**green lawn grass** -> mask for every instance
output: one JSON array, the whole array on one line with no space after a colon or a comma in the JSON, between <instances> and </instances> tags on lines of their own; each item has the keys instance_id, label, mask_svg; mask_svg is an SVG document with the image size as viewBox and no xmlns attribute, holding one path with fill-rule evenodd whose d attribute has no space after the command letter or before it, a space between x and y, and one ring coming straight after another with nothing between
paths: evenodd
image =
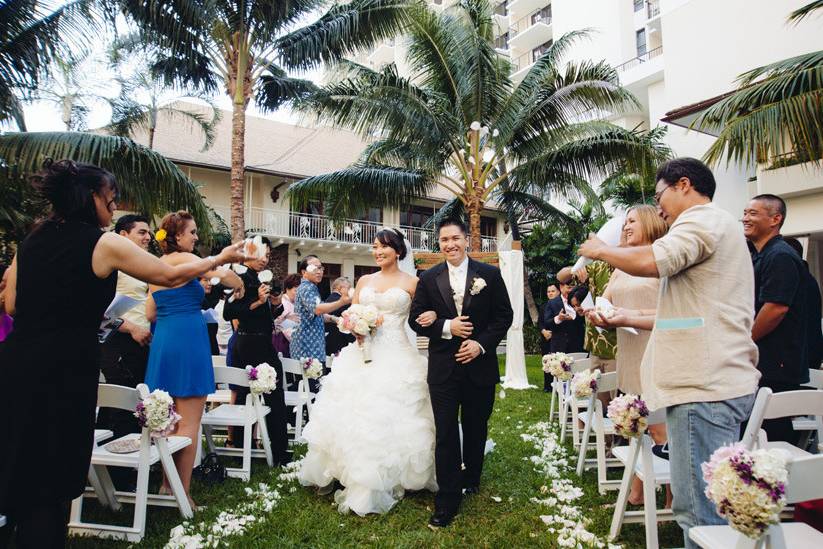
<instances>
[{"instance_id":1,"label":"green lawn grass","mask_svg":"<svg viewBox=\"0 0 823 549\"><path fill-rule=\"evenodd\" d=\"M312 490L297 486L294 491L289 491L296 483L279 480L280 469L269 469L257 459L250 484L232 478L218 486L195 485L192 492L195 500L206 508L195 515L195 521L210 521L224 510L229 510L245 500L245 488L262 482L278 488L283 497L272 511L259 517L242 535L224 538L229 547L315 548L330 547L557 547L556 539L538 516L551 513L551 509L532 503L531 498L540 496L539 488L547 482L526 459L535 453L530 444L520 438L529 426L547 418L549 396L538 389L520 391L507 390L505 399L497 399L490 423L490 436L497 445L486 461L480 493L465 500L460 514L449 528L434 532L426 526L433 504L433 494L426 492L409 494L387 515L362 518L352 514L340 515L332 505L332 496L319 497ZM604 540L607 535L617 491L601 496L597 493L595 471L588 471L581 480L575 477L574 482L584 490L584 496L575 503L591 521L588 529ZM168 540L170 530L182 520L174 509L149 507L146 536L139 547L163 547ZM99 508L93 502L86 504L83 517L125 523L131 521L130 506L118 517ZM644 547L643 525L627 525L617 541L625 547ZM683 546L679 528L671 522L660 526L660 539L662 547ZM128 543L86 538L70 538L68 546L73 548L126 547ZM542 374L537 356L527 358L529 378L533 384L542 387ZM569 447L572 463L576 456ZM502 498L498 504L492 496Z\"/></svg>"}]
</instances>

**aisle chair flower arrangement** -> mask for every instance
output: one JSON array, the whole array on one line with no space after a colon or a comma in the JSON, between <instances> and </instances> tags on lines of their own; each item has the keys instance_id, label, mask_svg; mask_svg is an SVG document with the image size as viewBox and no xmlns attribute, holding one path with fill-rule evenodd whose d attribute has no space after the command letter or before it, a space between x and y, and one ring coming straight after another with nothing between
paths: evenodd
<instances>
[{"instance_id":1,"label":"aisle chair flower arrangement","mask_svg":"<svg viewBox=\"0 0 823 549\"><path fill-rule=\"evenodd\" d=\"M572 376L571 367L574 362L574 358L562 352L557 352L544 355L542 358L543 371L552 375L556 380L564 382L571 380Z\"/></svg>"},{"instance_id":2,"label":"aisle chair flower arrangement","mask_svg":"<svg viewBox=\"0 0 823 549\"><path fill-rule=\"evenodd\" d=\"M607 417L614 423L615 434L627 438L634 438L642 436L646 432L648 425L649 410L646 404L639 396L631 394L626 394L614 398L609 404L607 410Z\"/></svg>"},{"instance_id":3,"label":"aisle chair flower arrangement","mask_svg":"<svg viewBox=\"0 0 823 549\"><path fill-rule=\"evenodd\" d=\"M786 452L778 449L761 449L749 451L741 442L716 449L708 462L704 462L701 466L706 487L705 494L716 506L719 515L727 519L730 526L735 530L754 540L761 538L769 527L780 522L780 514L786 503L786 486L788 474L786 466Z\"/></svg>"},{"instance_id":4,"label":"aisle chair flower arrangement","mask_svg":"<svg viewBox=\"0 0 823 549\"><path fill-rule=\"evenodd\" d=\"M267 363L262 363L256 366L247 365L245 369L249 380L249 389L255 396L270 393L276 388L277 380L277 374L275 369Z\"/></svg>"},{"instance_id":5,"label":"aisle chair flower arrangement","mask_svg":"<svg viewBox=\"0 0 823 549\"><path fill-rule=\"evenodd\" d=\"M156 388L144 399L137 403L134 414L141 428L148 428L152 439L166 437L173 433L176 425L182 418L176 411L173 400L169 393Z\"/></svg>"}]
</instances>

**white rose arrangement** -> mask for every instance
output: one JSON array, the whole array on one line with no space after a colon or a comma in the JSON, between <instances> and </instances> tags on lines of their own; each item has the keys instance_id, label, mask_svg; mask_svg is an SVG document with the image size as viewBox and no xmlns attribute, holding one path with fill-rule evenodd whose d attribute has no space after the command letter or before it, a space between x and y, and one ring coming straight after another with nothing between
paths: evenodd
<instances>
[{"instance_id":1,"label":"white rose arrangement","mask_svg":"<svg viewBox=\"0 0 823 549\"><path fill-rule=\"evenodd\" d=\"M256 366L246 366L246 370L249 381L249 386L250 390L253 394L258 395L271 392L276 388L277 378L277 374L275 369L267 363L262 363Z\"/></svg>"},{"instance_id":2,"label":"white rose arrangement","mask_svg":"<svg viewBox=\"0 0 823 549\"><path fill-rule=\"evenodd\" d=\"M616 434L628 438L640 437L647 429L649 412L647 405L639 396L631 394L625 394L617 397L610 402L608 406L607 413L608 418L612 420Z\"/></svg>"},{"instance_id":3,"label":"white rose arrangement","mask_svg":"<svg viewBox=\"0 0 823 549\"><path fill-rule=\"evenodd\" d=\"M479 294L487 285L486 281L480 277L475 277L472 282L472 285L470 289L470 294L475 295Z\"/></svg>"},{"instance_id":4,"label":"white rose arrangement","mask_svg":"<svg viewBox=\"0 0 823 549\"><path fill-rule=\"evenodd\" d=\"M574 393L577 398L585 398L590 396L597 391L597 375L596 371L585 371L574 374L571 382Z\"/></svg>"},{"instance_id":5,"label":"white rose arrangement","mask_svg":"<svg viewBox=\"0 0 823 549\"><path fill-rule=\"evenodd\" d=\"M137 419L140 426L145 427L149 429L151 438L159 438L169 436L174 430L175 426L182 418L176 411L172 397L167 392L156 389L144 399L138 402L134 414Z\"/></svg>"},{"instance_id":6,"label":"white rose arrangement","mask_svg":"<svg viewBox=\"0 0 823 549\"><path fill-rule=\"evenodd\" d=\"M318 379L322 376L323 372L322 363L318 359L314 358L304 358L300 360L301 364L307 377L311 379Z\"/></svg>"},{"instance_id":7,"label":"white rose arrangement","mask_svg":"<svg viewBox=\"0 0 823 549\"><path fill-rule=\"evenodd\" d=\"M542 358L543 371L550 374L560 381L569 381L572 377L571 366L574 362L574 358L564 353L558 352L545 355Z\"/></svg>"},{"instance_id":8,"label":"white rose arrangement","mask_svg":"<svg viewBox=\"0 0 823 549\"><path fill-rule=\"evenodd\" d=\"M377 328L380 315L378 310L373 305L354 304L342 313L338 321L337 326L341 333L353 334L365 337L369 335L373 335ZM364 354L364 361L367 363L371 362L367 345L363 344L360 347Z\"/></svg>"}]
</instances>

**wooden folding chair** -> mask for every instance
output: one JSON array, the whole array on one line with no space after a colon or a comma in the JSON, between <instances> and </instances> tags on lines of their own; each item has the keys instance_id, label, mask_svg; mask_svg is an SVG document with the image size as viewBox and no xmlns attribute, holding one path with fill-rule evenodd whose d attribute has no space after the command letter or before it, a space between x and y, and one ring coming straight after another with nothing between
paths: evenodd
<instances>
[{"instance_id":1,"label":"wooden folding chair","mask_svg":"<svg viewBox=\"0 0 823 549\"><path fill-rule=\"evenodd\" d=\"M138 439L140 443L139 452L124 454L113 453L100 446L94 446L90 462L99 480L99 487L87 488L85 493L72 502L69 525L69 532L73 534L138 542L144 537L147 505L178 507L184 519L192 517L192 509L175 467L172 455L193 442L187 437L174 436L151 439L148 428L143 428L141 433L126 435L117 440ZM119 510L124 502L134 504L134 516L132 526L120 526L82 522L83 497L95 497L115 510ZM139 400L147 398L149 394L146 384L140 384L135 388L101 384L98 388L98 406L134 411ZM106 469L111 466L137 469L137 492L116 492ZM172 495L148 494L149 468L157 462L161 463L164 473L172 491Z\"/></svg>"},{"instance_id":2,"label":"wooden folding chair","mask_svg":"<svg viewBox=\"0 0 823 549\"><path fill-rule=\"evenodd\" d=\"M201 423L209 451L223 455L242 456L242 464L240 468L226 467L227 476L247 481L251 478L251 457L264 457L270 467L274 465L270 442L264 418L270 413L270 408L263 404L261 396L248 393L244 404L223 404L204 413ZM214 427L243 427L243 444L241 448L233 448L219 447L214 444ZM249 387L248 373L243 369L228 367L214 367L215 383L228 383L243 387ZM262 450L252 448L252 432L255 426L259 427L259 431L263 446Z\"/></svg>"}]
</instances>

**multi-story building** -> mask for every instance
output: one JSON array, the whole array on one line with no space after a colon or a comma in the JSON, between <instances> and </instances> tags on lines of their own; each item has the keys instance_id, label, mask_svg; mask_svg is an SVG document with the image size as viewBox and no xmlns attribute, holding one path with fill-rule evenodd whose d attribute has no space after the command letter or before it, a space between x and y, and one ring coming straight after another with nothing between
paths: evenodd
<instances>
[{"instance_id":1,"label":"multi-story building","mask_svg":"<svg viewBox=\"0 0 823 549\"><path fill-rule=\"evenodd\" d=\"M725 93L735 89L737 77L748 70L800 54L823 49L823 22L813 16L795 25L787 23L787 15L810 0L504 0L495 4L496 46L499 53L511 58L513 82L519 82L552 41L572 30L591 29L588 38L579 40L569 55L570 60L604 60L617 69L621 83L640 101L638 109L613 115L612 121L626 128L650 129L662 125L669 126L665 140L677 156L702 157L716 137L688 129L695 116ZM788 212L783 234L798 236L806 245L807 259L818 280L823 279L823 173L817 165L794 158L771 159L755 168L731 164L714 167L718 187L714 202L738 215L750 197L765 192L781 195L787 202ZM392 45L377 49L367 60L373 67L394 60L403 71L405 52L399 39ZM448 9L456 0L433 0L436 9Z\"/></svg>"},{"instance_id":2,"label":"multi-story building","mask_svg":"<svg viewBox=\"0 0 823 549\"><path fill-rule=\"evenodd\" d=\"M247 115L246 128L245 226L248 231L269 236L274 246L273 268L278 276L295 271L299 259L306 254L317 254L324 263L326 280L345 275L353 280L376 269L369 252L376 233L383 226L400 227L416 251L431 251L437 245L432 229L424 228L426 221L451 197L437 189L432 196L400 208L376 208L338 225L325 216L320 202L298 211L291 208L287 191L291 184L301 179L345 168L358 158L365 144L355 133L327 128L310 128ZM208 150L202 150L202 139L191 126L176 119L160 117L154 139L154 148L177 164L200 188L206 201L229 224L230 197L231 115L225 112L216 130L215 142ZM506 235L502 215L488 208L482 216L483 251L494 251ZM134 139L141 143L147 142L146 135L138 134ZM200 106L189 104L184 107L191 110L202 110Z\"/></svg>"}]
</instances>

